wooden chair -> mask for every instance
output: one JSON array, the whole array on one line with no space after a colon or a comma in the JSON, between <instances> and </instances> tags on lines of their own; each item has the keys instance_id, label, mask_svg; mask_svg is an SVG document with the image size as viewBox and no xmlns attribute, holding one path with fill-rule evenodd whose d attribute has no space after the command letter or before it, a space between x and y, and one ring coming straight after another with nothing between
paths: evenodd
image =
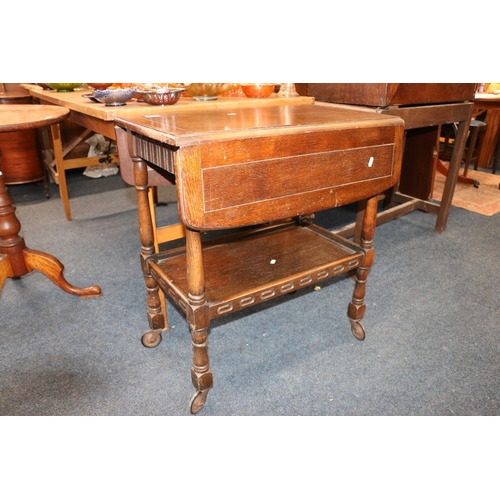
<instances>
[{"instance_id":1,"label":"wooden chair","mask_svg":"<svg viewBox=\"0 0 500 500\"><path fill-rule=\"evenodd\" d=\"M477 171L475 162L478 158L480 139L486 130L487 124L479 119L472 119L470 123L469 132L464 150L462 162L464 166L463 170L463 174L458 177L458 182L473 184L476 188L480 186L478 181L467 177L468 171L472 164ZM454 145L455 138L457 131L457 125L453 122L452 124L441 125L439 159L442 161L450 161Z\"/></svg>"},{"instance_id":2,"label":"wooden chair","mask_svg":"<svg viewBox=\"0 0 500 500\"><path fill-rule=\"evenodd\" d=\"M472 119L470 124L469 133L464 150L464 155L463 159L464 169L463 176L466 177L469 169L472 164L474 164L474 169L477 170L475 163L478 157L478 147L480 143L480 139L486 130L487 124L483 121L476 119ZM441 134L442 141L439 156L443 161L449 161L453 148L455 135L457 130L456 124L442 125Z\"/></svg>"}]
</instances>

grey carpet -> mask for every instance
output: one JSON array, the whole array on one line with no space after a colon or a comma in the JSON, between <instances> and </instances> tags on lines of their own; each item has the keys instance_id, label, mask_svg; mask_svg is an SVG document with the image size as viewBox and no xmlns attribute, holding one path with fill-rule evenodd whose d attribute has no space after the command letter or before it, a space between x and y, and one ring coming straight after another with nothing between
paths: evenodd
<instances>
[{"instance_id":1,"label":"grey carpet","mask_svg":"<svg viewBox=\"0 0 500 500\"><path fill-rule=\"evenodd\" d=\"M489 218L452 207L446 232L434 233L435 216L417 211L377 227L375 240L376 256L367 284L366 340L360 343L351 335L346 310L354 285L349 278L338 278L321 285L321 290L306 290L211 322L208 348L215 384L199 417L214 415L360 415L500 415L500 294L499 250L500 214ZM189 415L188 402L193 390L190 379L191 341L185 318L169 303L170 330L156 349L143 348L139 336L148 329L145 306L146 296L139 261L140 250L135 193L119 176L89 180L76 171L68 175L73 221L67 223L55 184L51 184L51 199L45 199L41 185L10 186L9 191L14 198L27 247L53 254L64 264L66 279L76 286L100 285L104 293L98 298L83 299L63 292L40 273L32 273L18 280L7 279L0 293L0 415ZM354 218L352 206L319 213L316 221L331 229ZM175 202L158 208L161 223L177 220ZM171 199L171 192L160 192L160 199Z\"/></svg>"}]
</instances>

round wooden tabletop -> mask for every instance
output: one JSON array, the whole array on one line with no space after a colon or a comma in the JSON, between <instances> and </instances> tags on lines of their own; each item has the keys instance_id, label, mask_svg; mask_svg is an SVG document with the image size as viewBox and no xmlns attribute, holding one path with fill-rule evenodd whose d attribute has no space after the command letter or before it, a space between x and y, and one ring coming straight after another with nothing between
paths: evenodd
<instances>
[{"instance_id":1,"label":"round wooden tabletop","mask_svg":"<svg viewBox=\"0 0 500 500\"><path fill-rule=\"evenodd\" d=\"M0 104L32 104L31 96L26 94L10 92L8 93L0 92Z\"/></svg>"},{"instance_id":2,"label":"round wooden tabletop","mask_svg":"<svg viewBox=\"0 0 500 500\"><path fill-rule=\"evenodd\" d=\"M70 114L70 110L64 107L49 105L39 105L5 104L0 106L0 132L8 132L36 128L47 125L51 125L62 121Z\"/></svg>"}]
</instances>

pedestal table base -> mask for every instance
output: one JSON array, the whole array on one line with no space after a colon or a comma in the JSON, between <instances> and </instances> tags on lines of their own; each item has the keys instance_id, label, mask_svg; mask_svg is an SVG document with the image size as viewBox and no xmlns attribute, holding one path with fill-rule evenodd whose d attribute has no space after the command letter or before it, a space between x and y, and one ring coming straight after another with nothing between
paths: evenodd
<instances>
[{"instance_id":1,"label":"pedestal table base","mask_svg":"<svg viewBox=\"0 0 500 500\"><path fill-rule=\"evenodd\" d=\"M49 254L27 248L24 239L19 236L21 225L15 214L15 207L6 187L2 173L0 171L0 290L6 278L18 278L33 271L40 271L65 292L84 297L92 297L101 295L101 289L96 285L84 288L75 287L66 280L63 274L64 266L58 259Z\"/></svg>"}]
</instances>

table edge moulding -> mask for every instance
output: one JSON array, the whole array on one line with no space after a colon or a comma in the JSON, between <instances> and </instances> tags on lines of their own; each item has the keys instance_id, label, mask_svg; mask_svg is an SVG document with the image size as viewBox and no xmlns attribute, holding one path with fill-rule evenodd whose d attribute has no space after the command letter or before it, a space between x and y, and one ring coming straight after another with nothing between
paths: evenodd
<instances>
[{"instance_id":1,"label":"table edge moulding","mask_svg":"<svg viewBox=\"0 0 500 500\"><path fill-rule=\"evenodd\" d=\"M354 292L346 311L352 332L359 341L365 338L365 330L361 322L365 312L366 279L374 257L373 241L380 194L397 183L401 167L405 124L400 118L350 110L336 110L312 104L298 105L211 109L202 114L192 112L158 116L115 116L116 132L120 159L132 163L138 199L139 235L141 244L141 259L147 294L147 313L150 329L142 337L143 346L154 347L159 344L167 321L160 303L160 290L183 311L190 328L193 351L191 377L195 390L188 407L193 414L201 411L213 382L207 347L207 333L212 319L292 292L344 273L354 275ZM152 182L148 174L153 171L160 176L163 170L176 177L179 215L186 233L185 245L157 252L154 245L154 232L148 195ZM314 212L347 204L360 201L364 209L359 231L359 244L314 224ZM224 236L209 238L213 230L229 231ZM202 233L207 233L209 240L202 239Z\"/></svg>"}]
</instances>

